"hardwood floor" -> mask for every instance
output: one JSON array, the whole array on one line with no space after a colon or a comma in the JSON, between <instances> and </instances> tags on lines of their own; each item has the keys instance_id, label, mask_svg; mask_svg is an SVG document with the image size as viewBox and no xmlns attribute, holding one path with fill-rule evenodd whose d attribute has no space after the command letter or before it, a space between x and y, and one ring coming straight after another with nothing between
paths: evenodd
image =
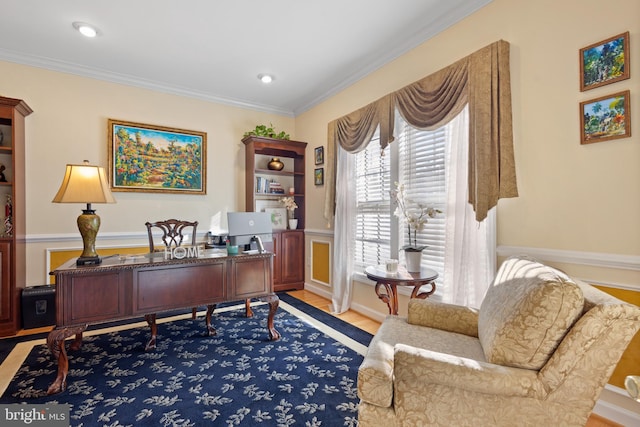
<instances>
[{"instance_id":1,"label":"hardwood floor","mask_svg":"<svg viewBox=\"0 0 640 427\"><path fill-rule=\"evenodd\" d=\"M351 311L335 316L374 335L380 325L380 323L354 311L350 310ZM329 307L330 301L323 297L305 290L291 291L288 294L305 302L330 314ZM604 418L596 414L592 414L584 427L624 427L624 426Z\"/></svg>"},{"instance_id":2,"label":"hardwood floor","mask_svg":"<svg viewBox=\"0 0 640 427\"><path fill-rule=\"evenodd\" d=\"M372 334L376 333L380 325L380 323L351 310L349 312L334 316ZM286 292L290 295L305 302L306 303L325 312L330 313L329 306L331 301L314 293L304 290Z\"/></svg>"}]
</instances>

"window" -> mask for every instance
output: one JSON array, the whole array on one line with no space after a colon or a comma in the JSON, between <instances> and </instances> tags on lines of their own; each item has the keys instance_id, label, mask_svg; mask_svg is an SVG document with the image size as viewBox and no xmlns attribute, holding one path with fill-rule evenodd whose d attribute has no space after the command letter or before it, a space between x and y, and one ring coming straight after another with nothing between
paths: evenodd
<instances>
[{"instance_id":1,"label":"window","mask_svg":"<svg viewBox=\"0 0 640 427\"><path fill-rule=\"evenodd\" d=\"M404 255L399 251L408 241L405 224L393 215L396 206L390 202L390 191L394 189L396 181L404 183L407 197L417 203L423 203L441 210L443 214L429 220L425 228L417 236L417 244L428 246L423 252L422 263L442 274L444 267L445 212L446 199L445 182L445 165L446 161L445 142L447 135L447 126L431 131L421 130L411 127L396 113L396 138L381 156L377 133L364 151L356 154L356 191L357 203L355 231L355 267L361 269L369 265L383 264L386 259L398 257L401 261Z\"/></svg>"},{"instance_id":2,"label":"window","mask_svg":"<svg viewBox=\"0 0 640 427\"><path fill-rule=\"evenodd\" d=\"M389 155L381 155L378 132L365 149L356 155L356 196L357 200L355 224L355 265L362 270L368 265L382 264L387 259L391 259L391 229L392 215L390 201L391 164Z\"/></svg>"}]
</instances>

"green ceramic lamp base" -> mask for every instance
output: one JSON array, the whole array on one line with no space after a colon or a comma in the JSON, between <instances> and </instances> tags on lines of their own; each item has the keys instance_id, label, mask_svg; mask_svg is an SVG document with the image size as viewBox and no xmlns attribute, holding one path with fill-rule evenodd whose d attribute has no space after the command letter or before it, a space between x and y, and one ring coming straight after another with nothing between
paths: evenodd
<instances>
[{"instance_id":1,"label":"green ceramic lamp base","mask_svg":"<svg viewBox=\"0 0 640 427\"><path fill-rule=\"evenodd\" d=\"M99 265L102 261L95 250L95 241L100 225L100 217L95 214L95 210L91 209L91 204L87 202L87 207L77 219L77 223L80 233L82 236L84 248L82 253L75 263L78 265Z\"/></svg>"}]
</instances>

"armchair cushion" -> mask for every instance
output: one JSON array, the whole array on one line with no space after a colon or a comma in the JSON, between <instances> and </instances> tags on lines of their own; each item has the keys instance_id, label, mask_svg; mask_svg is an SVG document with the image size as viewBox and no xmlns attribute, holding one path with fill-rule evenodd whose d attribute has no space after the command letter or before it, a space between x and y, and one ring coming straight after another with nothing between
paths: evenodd
<instances>
[{"instance_id":1,"label":"armchair cushion","mask_svg":"<svg viewBox=\"0 0 640 427\"><path fill-rule=\"evenodd\" d=\"M436 352L440 352L460 357L484 361L484 356L478 338L459 334L454 334L448 331L408 324L406 317L388 316L383 323L370 343L366 357L358 370L358 395L365 402L384 407L389 407L393 401L394 351L395 344L404 344L418 348L428 348Z\"/></svg>"},{"instance_id":2,"label":"armchair cushion","mask_svg":"<svg viewBox=\"0 0 640 427\"><path fill-rule=\"evenodd\" d=\"M582 292L578 285L563 273L553 268L523 257L514 258L507 260L502 264L482 303L478 319L478 334L487 362L508 366L538 370L544 365L572 325L582 314L584 303Z\"/></svg>"},{"instance_id":3,"label":"armchair cushion","mask_svg":"<svg viewBox=\"0 0 640 427\"><path fill-rule=\"evenodd\" d=\"M429 327L476 337L478 336L478 311L472 308L428 300L416 299L410 299L408 306L408 317L407 322L410 324Z\"/></svg>"}]
</instances>

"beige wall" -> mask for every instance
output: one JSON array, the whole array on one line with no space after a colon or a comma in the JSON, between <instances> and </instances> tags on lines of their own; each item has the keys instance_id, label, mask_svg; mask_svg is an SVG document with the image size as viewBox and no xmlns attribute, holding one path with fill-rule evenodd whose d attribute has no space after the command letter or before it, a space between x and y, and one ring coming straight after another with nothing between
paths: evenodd
<instances>
[{"instance_id":1,"label":"beige wall","mask_svg":"<svg viewBox=\"0 0 640 427\"><path fill-rule=\"evenodd\" d=\"M0 95L24 99L35 112L27 118L27 246L28 250L27 285L46 284L45 248L82 247L75 219L81 213L82 205L51 204L51 200L59 187L66 163L81 163L84 159L108 167L107 122L108 118L207 132L207 196L139 193L114 193L118 203L111 205L94 205L102 220L97 247L140 243L145 244L145 240L131 240L132 234L147 234L143 224L149 220L180 218L199 221L202 233L208 229L211 215L228 210L244 210L244 146L240 141L244 132L261 123L273 123L275 127L296 135L294 118L253 111L116 84L0 61Z\"/></svg>"},{"instance_id":2,"label":"beige wall","mask_svg":"<svg viewBox=\"0 0 640 427\"><path fill-rule=\"evenodd\" d=\"M579 142L579 102L624 90L631 90L631 121L637 129L640 124L640 50L640 0L494 0L491 4L307 112L293 118L232 107L8 63L0 62L0 95L24 99L35 111L27 120L27 228L28 266L27 285L46 284L45 249L82 246L74 221L82 206L49 203L58 188L65 164L87 160L107 166L107 118L112 118L208 132L207 196L192 196L139 193L116 193L117 205L96 205L103 220L97 246L144 244L143 223L151 218L187 217L208 225L210 215L220 211L244 208L243 132L260 123L270 123L290 133L293 139L309 142L307 166L307 240L332 242L332 230L321 216L325 188L313 185L313 148L326 144L327 123L437 70L501 38L511 43L511 58L515 151L520 197L501 201L498 207L498 244L501 257L522 249L589 281L640 291L640 143L637 131L629 138L582 146ZM631 79L582 93L579 89L578 49L625 31L631 32ZM382 318L387 312L368 284L357 283L353 293L354 308L374 317ZM330 297L331 288L310 279L309 244L307 248L307 287ZM401 315L406 311L406 296L400 298Z\"/></svg>"},{"instance_id":3,"label":"beige wall","mask_svg":"<svg viewBox=\"0 0 640 427\"><path fill-rule=\"evenodd\" d=\"M640 38L640 2L633 0L590 1L580 0L494 0L491 4L307 112L294 118L237 108L0 61L0 94L23 99L35 110L27 119L27 237L29 252L28 285L41 284L46 276L44 248L80 246L74 219L82 207L50 204L66 163L88 160L107 166L106 119L111 118L204 131L208 134L207 196L136 193L116 193L117 205L96 205L103 222L97 245L135 244L131 236L143 232L142 225L149 218L187 217L198 220L206 227L212 213L243 208L244 176L242 133L260 123L270 123L309 143L309 155L316 146L326 145L326 123L392 91L421 78L500 38L511 42L511 53L515 147L520 198L500 201L498 212L498 243L501 247L532 248L632 258L633 263L640 254L640 177L638 136L583 146L579 145L579 102L622 90L631 89L632 124L640 125L638 99L640 60L636 47ZM582 93L578 89L578 49L587 45L627 30L631 32L631 79ZM313 155L307 157L307 227L313 240L331 240L331 232L321 214L325 187L315 187L312 180ZM608 283L640 287L639 270L586 266L569 263L567 270ZM356 302L381 308L369 289L356 292Z\"/></svg>"},{"instance_id":4,"label":"beige wall","mask_svg":"<svg viewBox=\"0 0 640 427\"><path fill-rule=\"evenodd\" d=\"M579 102L628 89L631 93L632 125L637 128L640 124L640 55L637 47L640 43L640 2L636 0L614 0L605 2L593 0L495 0L489 5L316 107L296 118L296 136L314 146L325 143L328 122L442 68L484 46L502 38L511 44L511 70L515 151L520 197L500 201L498 208L498 245L502 247L535 248L552 259L557 255L599 259L599 253L612 257L614 266L620 258L635 264L635 268L596 267L572 262L561 265L570 273L602 282L640 289L639 255L640 251L640 140L637 130L628 138L580 146L579 133ZM630 30L631 46L631 79L583 92L579 90L579 48ZM321 232L326 227L322 215L323 189L311 186L307 214L307 227ZM354 306L372 308L377 313L384 314L385 308L375 297L370 287L357 287L354 292Z\"/></svg>"}]
</instances>

